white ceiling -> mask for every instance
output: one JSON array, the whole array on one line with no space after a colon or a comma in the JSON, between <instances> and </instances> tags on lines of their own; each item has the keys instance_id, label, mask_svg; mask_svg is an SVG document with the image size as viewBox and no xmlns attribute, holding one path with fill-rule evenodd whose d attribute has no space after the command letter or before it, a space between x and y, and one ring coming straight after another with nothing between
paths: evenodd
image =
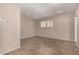
<instances>
[{"instance_id":1,"label":"white ceiling","mask_svg":"<svg viewBox=\"0 0 79 59\"><path fill-rule=\"evenodd\" d=\"M76 10L78 4L74 3L22 3L18 5L21 7L22 14L23 13L27 16L33 19L37 19L48 18L55 16L59 14L63 14L61 13L65 14L66 13L70 14L75 12L74 11Z\"/></svg>"}]
</instances>

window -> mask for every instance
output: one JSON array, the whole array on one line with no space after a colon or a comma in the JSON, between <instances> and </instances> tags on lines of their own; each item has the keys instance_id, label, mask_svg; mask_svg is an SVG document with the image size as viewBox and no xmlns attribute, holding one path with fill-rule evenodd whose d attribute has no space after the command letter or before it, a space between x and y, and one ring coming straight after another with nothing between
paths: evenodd
<instances>
[{"instance_id":1,"label":"window","mask_svg":"<svg viewBox=\"0 0 79 59\"><path fill-rule=\"evenodd\" d=\"M46 27L46 21L42 21L40 22L41 26L39 27Z\"/></svg>"},{"instance_id":2,"label":"window","mask_svg":"<svg viewBox=\"0 0 79 59\"><path fill-rule=\"evenodd\" d=\"M40 27L53 27L53 21L51 20L47 20L49 21L41 21L40 23Z\"/></svg>"}]
</instances>

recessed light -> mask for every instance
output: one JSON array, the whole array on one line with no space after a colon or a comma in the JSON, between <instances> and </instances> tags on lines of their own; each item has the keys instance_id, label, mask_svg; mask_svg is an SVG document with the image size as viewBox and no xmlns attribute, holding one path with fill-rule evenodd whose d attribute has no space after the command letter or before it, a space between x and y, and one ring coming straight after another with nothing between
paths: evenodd
<instances>
[{"instance_id":1,"label":"recessed light","mask_svg":"<svg viewBox=\"0 0 79 59\"><path fill-rule=\"evenodd\" d=\"M58 3L54 3L55 7L57 4Z\"/></svg>"},{"instance_id":2,"label":"recessed light","mask_svg":"<svg viewBox=\"0 0 79 59\"><path fill-rule=\"evenodd\" d=\"M36 8L36 11L40 11L40 9L38 8Z\"/></svg>"},{"instance_id":3,"label":"recessed light","mask_svg":"<svg viewBox=\"0 0 79 59\"><path fill-rule=\"evenodd\" d=\"M58 10L57 13L61 13L63 11Z\"/></svg>"}]
</instances>

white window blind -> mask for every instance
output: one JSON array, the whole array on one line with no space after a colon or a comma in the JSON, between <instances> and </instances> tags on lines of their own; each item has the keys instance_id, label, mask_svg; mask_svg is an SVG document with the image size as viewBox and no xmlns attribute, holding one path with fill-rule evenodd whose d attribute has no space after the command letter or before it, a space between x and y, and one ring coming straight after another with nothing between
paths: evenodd
<instances>
[{"instance_id":1,"label":"white window blind","mask_svg":"<svg viewBox=\"0 0 79 59\"><path fill-rule=\"evenodd\" d=\"M51 20L47 20L49 21L41 21L40 23L40 27L53 27L53 21Z\"/></svg>"},{"instance_id":2,"label":"white window blind","mask_svg":"<svg viewBox=\"0 0 79 59\"><path fill-rule=\"evenodd\" d=\"M48 22L47 20L47 27L53 27L53 21L49 20Z\"/></svg>"},{"instance_id":3,"label":"white window blind","mask_svg":"<svg viewBox=\"0 0 79 59\"><path fill-rule=\"evenodd\" d=\"M40 22L41 26L39 27L46 27L46 22L44 21L42 21Z\"/></svg>"}]
</instances>

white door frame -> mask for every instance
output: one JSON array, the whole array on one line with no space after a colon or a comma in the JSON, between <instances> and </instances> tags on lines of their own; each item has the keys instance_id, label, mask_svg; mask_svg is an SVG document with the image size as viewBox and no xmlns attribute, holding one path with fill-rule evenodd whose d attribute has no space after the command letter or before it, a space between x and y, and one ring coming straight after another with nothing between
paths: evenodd
<instances>
[{"instance_id":1,"label":"white door frame","mask_svg":"<svg viewBox=\"0 0 79 59\"><path fill-rule=\"evenodd\" d=\"M78 24L78 17L74 17L74 35L75 33L74 37L77 47L79 48L78 40L77 36L78 32L77 34Z\"/></svg>"}]
</instances>

